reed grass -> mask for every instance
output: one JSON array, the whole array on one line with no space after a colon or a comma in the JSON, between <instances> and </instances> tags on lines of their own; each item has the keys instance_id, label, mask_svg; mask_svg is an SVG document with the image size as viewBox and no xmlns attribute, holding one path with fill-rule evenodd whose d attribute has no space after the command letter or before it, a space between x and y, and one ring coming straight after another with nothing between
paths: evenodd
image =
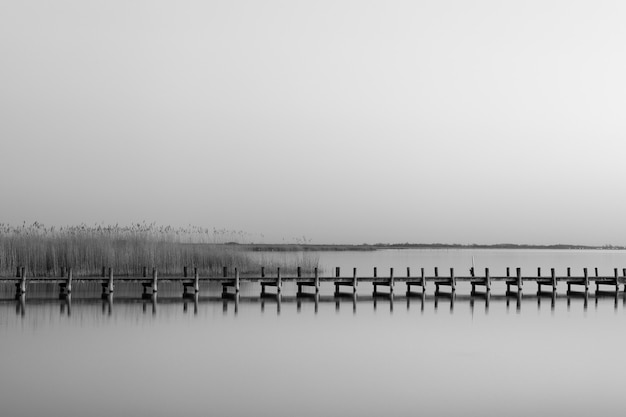
<instances>
[{"instance_id":1,"label":"reed grass","mask_svg":"<svg viewBox=\"0 0 626 417\"><path fill-rule=\"evenodd\" d=\"M167 276L182 276L184 266L197 267L201 276L221 275L223 267L227 267L231 274L235 267L243 274L258 272L261 266L268 268L283 267L287 273L299 266L312 269L318 263L312 256L302 260L303 265L297 265L301 259L266 261L253 256L237 245L244 238L246 233L196 227L176 228L154 224L140 223L129 226L81 225L58 228L45 226L37 222L30 225L13 226L0 223L0 276L14 276L17 267L24 266L28 276L60 276L62 268L72 268L75 276L90 276L99 275L103 267L112 267L115 275L129 276L140 275L144 266L158 269L159 274Z\"/></svg>"}]
</instances>

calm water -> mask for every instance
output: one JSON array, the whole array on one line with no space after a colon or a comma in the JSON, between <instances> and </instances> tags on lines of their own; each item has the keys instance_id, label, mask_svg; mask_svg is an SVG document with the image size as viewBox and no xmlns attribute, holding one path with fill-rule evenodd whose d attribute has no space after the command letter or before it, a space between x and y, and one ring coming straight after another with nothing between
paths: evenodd
<instances>
[{"instance_id":1,"label":"calm water","mask_svg":"<svg viewBox=\"0 0 626 417\"><path fill-rule=\"evenodd\" d=\"M334 300L331 285L324 287L317 305L313 297L296 301L294 288L286 284L281 300L259 298L257 285L244 285L239 302L219 299L219 287L203 287L198 300L182 301L180 286L162 286L156 304L134 298L138 287L117 285L113 302L100 300L96 287L75 292L70 303L56 299L56 287L43 284L31 289L24 304L11 299L11 288L5 288L0 306L0 416L223 415L311 416L328 415L474 415L487 416L540 414L563 415L623 415L622 382L626 365L622 354L626 348L626 300L620 292L619 297L566 297L563 284L556 299L537 297L529 283L521 300L504 297L504 287L496 283L488 304L483 297L469 297L469 285L460 283L456 299L435 296L405 298L403 284L397 284L396 297L371 299L371 287L362 282L356 302L350 297ZM610 251L403 251L317 253L321 265L329 270L335 266L370 273L373 266L398 270L439 267L444 272L450 267L465 274L474 255L477 268L491 267L492 274L501 274L507 266L535 272L537 266L562 272L570 265L578 276L585 266L609 275L614 267L626 267L626 253ZM303 256L299 254L264 254L268 257Z\"/></svg>"}]
</instances>

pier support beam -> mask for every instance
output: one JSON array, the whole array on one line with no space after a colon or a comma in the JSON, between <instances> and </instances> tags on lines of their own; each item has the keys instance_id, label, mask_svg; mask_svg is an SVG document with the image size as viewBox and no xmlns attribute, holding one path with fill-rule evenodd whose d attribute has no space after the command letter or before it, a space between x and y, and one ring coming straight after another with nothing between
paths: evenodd
<instances>
[{"instance_id":1,"label":"pier support beam","mask_svg":"<svg viewBox=\"0 0 626 417\"><path fill-rule=\"evenodd\" d=\"M373 283L373 294L374 296L378 295L378 287L381 286L385 286L389 288L389 293L387 294L393 294L395 283L394 272L394 268L390 268L389 279L385 282L376 282L376 279Z\"/></svg>"},{"instance_id":2,"label":"pier support beam","mask_svg":"<svg viewBox=\"0 0 626 417\"><path fill-rule=\"evenodd\" d=\"M277 295L281 293L282 289L282 281L281 270L279 266L277 269L277 274L275 282L261 282L261 295L265 295L266 293L266 287L268 286L272 287L276 287L276 293Z\"/></svg>"}]
</instances>

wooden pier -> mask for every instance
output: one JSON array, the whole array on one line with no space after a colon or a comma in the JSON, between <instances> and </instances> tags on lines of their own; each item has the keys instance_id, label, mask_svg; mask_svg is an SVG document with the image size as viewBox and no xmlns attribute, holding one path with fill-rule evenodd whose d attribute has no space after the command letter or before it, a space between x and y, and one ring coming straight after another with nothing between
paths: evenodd
<instances>
[{"instance_id":1,"label":"wooden pier","mask_svg":"<svg viewBox=\"0 0 626 417\"><path fill-rule=\"evenodd\" d=\"M392 267L386 275L380 276L375 266L370 274L359 275L356 267L349 276L342 275L339 267L335 268L332 275L324 276L320 274L318 268L304 274L302 269L298 267L295 275L283 275L280 268L276 269L275 274L266 274L265 268L261 268L259 275L241 275L237 267L230 271L224 266L221 276L201 276L197 268L193 268L193 276L190 276L188 267L182 267L182 276L160 276L156 268L152 268L151 275L148 277L148 268L144 266L142 276L116 276L111 268L103 267L100 276L75 276L72 267L62 268L60 277L28 277L25 266L16 267L16 277L0 277L0 282L14 282L16 298L26 296L30 283L58 283L60 298L68 297L75 286L85 283L100 283L102 288L102 297L113 296L115 289L115 283L130 282L140 283L144 291L140 294L144 298L156 297L160 282L176 282L181 284L183 297L191 297L201 291L201 284L213 283L222 284L222 297L230 297L239 293L242 283L258 283L261 287L261 295L267 295L266 287L276 288L272 295L281 295L283 283L295 283L297 287L296 297L319 293L322 284L329 283L335 287L335 296L357 293L358 284L364 282L371 283L373 287L373 296L393 294L397 284L405 283L407 294L425 294L430 283L434 284L435 294L441 294L441 287L447 287L452 294L456 292L458 284L467 283L471 285L471 295L478 294L477 288L483 288L482 293L490 293L494 284L506 284L506 295L514 295L522 292L524 283L530 282L537 284L539 294L545 293L556 294L560 283L567 284L567 294L577 289L586 294L590 291L590 284L595 283L596 293L618 293L621 286L626 285L626 268L613 268L613 275L598 275L598 268L594 268L594 273L591 277L587 268L582 268L581 275L573 275L571 268L567 268L565 275L557 275L556 270L551 267L549 276L542 274L541 268L537 268L536 275L523 275L521 268L515 268L515 274L511 274L511 268L506 268L506 274L501 276L491 275L489 268L485 268L483 273L478 273L472 268L469 275L456 275L453 267L446 275L440 275L438 267L433 268L433 275L428 275L422 267L415 276L408 267L405 276L395 275ZM314 292L303 292L304 287L309 288ZM381 293L379 287L387 289ZM346 287L348 291L340 292Z\"/></svg>"}]
</instances>

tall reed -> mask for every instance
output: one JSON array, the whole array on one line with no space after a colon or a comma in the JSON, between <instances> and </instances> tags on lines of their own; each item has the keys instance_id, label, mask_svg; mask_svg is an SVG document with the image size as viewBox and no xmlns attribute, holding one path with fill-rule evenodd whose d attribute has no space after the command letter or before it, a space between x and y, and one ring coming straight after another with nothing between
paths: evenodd
<instances>
[{"instance_id":1,"label":"tall reed","mask_svg":"<svg viewBox=\"0 0 626 417\"><path fill-rule=\"evenodd\" d=\"M156 267L161 274L171 276L182 275L182 266L197 267L203 276L220 274L224 265L231 271L236 267L244 274L260 269L260 261L234 244L222 244L228 242L240 243L245 237L244 232L230 232L223 230L212 230L191 226L184 228L176 228L154 224L140 223L129 226L82 225L59 228L47 227L37 222L31 225L15 226L0 224L0 275L7 276L14 274L18 266L24 266L29 276L59 276L62 268L72 268L76 276L98 275L103 267L111 267L116 275L139 275L144 267ZM295 269L294 265L285 265L289 269Z\"/></svg>"}]
</instances>

